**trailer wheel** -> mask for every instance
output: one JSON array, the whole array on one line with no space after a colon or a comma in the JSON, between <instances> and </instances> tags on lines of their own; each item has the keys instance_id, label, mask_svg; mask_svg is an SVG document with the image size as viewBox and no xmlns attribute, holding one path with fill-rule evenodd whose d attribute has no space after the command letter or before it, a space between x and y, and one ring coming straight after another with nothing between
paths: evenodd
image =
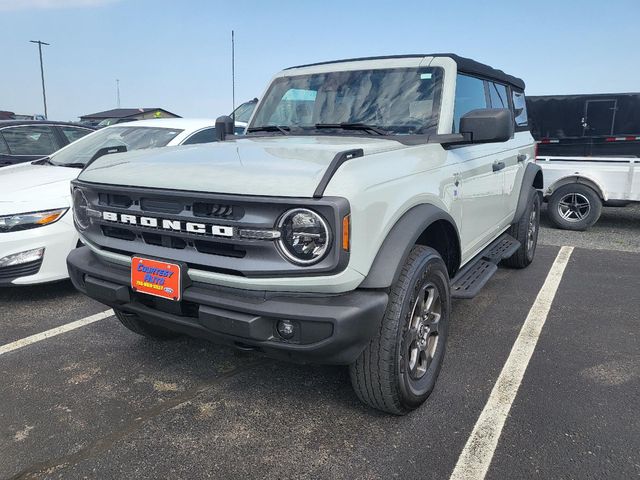
<instances>
[{"instance_id":1,"label":"trailer wheel","mask_svg":"<svg viewBox=\"0 0 640 480\"><path fill-rule=\"evenodd\" d=\"M576 183L572 183L559 188L550 196L548 207L549 218L556 227L563 229L581 231L585 230L594 225L599 218L602 210L602 202L598 194L591 188L585 185Z\"/></svg>"}]
</instances>

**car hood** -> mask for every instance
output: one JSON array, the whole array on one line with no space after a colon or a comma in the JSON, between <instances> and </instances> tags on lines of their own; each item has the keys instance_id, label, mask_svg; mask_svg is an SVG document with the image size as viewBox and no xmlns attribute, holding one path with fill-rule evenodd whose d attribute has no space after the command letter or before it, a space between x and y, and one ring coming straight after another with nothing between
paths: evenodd
<instances>
[{"instance_id":1,"label":"car hood","mask_svg":"<svg viewBox=\"0 0 640 480\"><path fill-rule=\"evenodd\" d=\"M7 214L28 212L70 206L70 181L76 177L80 171L79 169L46 165L35 165L31 163L26 163L0 169L0 214Z\"/></svg>"},{"instance_id":2,"label":"car hood","mask_svg":"<svg viewBox=\"0 0 640 480\"><path fill-rule=\"evenodd\" d=\"M292 136L286 137L268 137L235 139L212 144L174 147L145 151L141 150L105 156L99 159L82 172L78 179L83 181L106 184L251 195L302 197L311 197L323 175L337 153L362 147L366 156L405 147L398 141L364 137Z\"/></svg>"}]
</instances>

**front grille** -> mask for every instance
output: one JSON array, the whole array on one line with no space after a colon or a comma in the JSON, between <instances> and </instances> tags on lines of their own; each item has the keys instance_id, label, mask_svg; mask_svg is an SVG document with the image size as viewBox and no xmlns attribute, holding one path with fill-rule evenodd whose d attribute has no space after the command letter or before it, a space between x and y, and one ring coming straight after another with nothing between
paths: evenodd
<instances>
[{"instance_id":1,"label":"front grille","mask_svg":"<svg viewBox=\"0 0 640 480\"><path fill-rule=\"evenodd\" d=\"M38 273L41 267L42 263L42 258L35 261L17 265L6 267L0 268L0 280L5 280L12 279L25 276L33 275Z\"/></svg>"},{"instance_id":2,"label":"front grille","mask_svg":"<svg viewBox=\"0 0 640 480\"><path fill-rule=\"evenodd\" d=\"M82 233L87 240L102 249L131 256L136 255L165 259L185 264L190 268L244 277L284 275L316 275L343 270L347 266L349 254L336 245L325 258L316 265L305 267L293 264L281 255L274 239L270 237L263 238L240 234L240 231L255 231L274 230L278 220L286 210L303 207L312 208L323 216L335 233L342 229L342 218L349 214L349 204L345 199L334 197L315 199L264 197L150 189L146 188L85 184L76 180L72 185L82 188L92 208L102 213L93 216L91 226ZM334 234L334 239L341 239L340 235Z\"/></svg>"}]
</instances>

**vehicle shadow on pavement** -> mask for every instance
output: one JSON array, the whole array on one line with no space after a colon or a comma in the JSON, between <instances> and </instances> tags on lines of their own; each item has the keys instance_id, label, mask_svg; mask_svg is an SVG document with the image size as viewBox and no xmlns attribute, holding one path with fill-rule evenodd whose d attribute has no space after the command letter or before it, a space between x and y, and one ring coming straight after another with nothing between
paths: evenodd
<instances>
[{"instance_id":1,"label":"vehicle shadow on pavement","mask_svg":"<svg viewBox=\"0 0 640 480\"><path fill-rule=\"evenodd\" d=\"M77 291L69 280L64 280L45 284L35 285L14 286L0 287L0 302L9 301L36 301L40 300L65 299L78 295Z\"/></svg>"}]
</instances>

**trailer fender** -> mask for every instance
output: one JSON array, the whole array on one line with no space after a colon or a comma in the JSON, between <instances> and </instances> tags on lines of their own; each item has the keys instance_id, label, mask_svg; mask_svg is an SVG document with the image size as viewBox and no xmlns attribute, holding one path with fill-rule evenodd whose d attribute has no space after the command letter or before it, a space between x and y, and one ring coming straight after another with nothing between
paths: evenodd
<instances>
[{"instance_id":1,"label":"trailer fender","mask_svg":"<svg viewBox=\"0 0 640 480\"><path fill-rule=\"evenodd\" d=\"M548 187L544 193L544 197L547 198L551 196L557 189L565 185L576 183L582 184L588 186L594 190L602 200L606 202L609 199L605 189L599 181L581 174L575 175L569 175L561 178Z\"/></svg>"}]
</instances>

